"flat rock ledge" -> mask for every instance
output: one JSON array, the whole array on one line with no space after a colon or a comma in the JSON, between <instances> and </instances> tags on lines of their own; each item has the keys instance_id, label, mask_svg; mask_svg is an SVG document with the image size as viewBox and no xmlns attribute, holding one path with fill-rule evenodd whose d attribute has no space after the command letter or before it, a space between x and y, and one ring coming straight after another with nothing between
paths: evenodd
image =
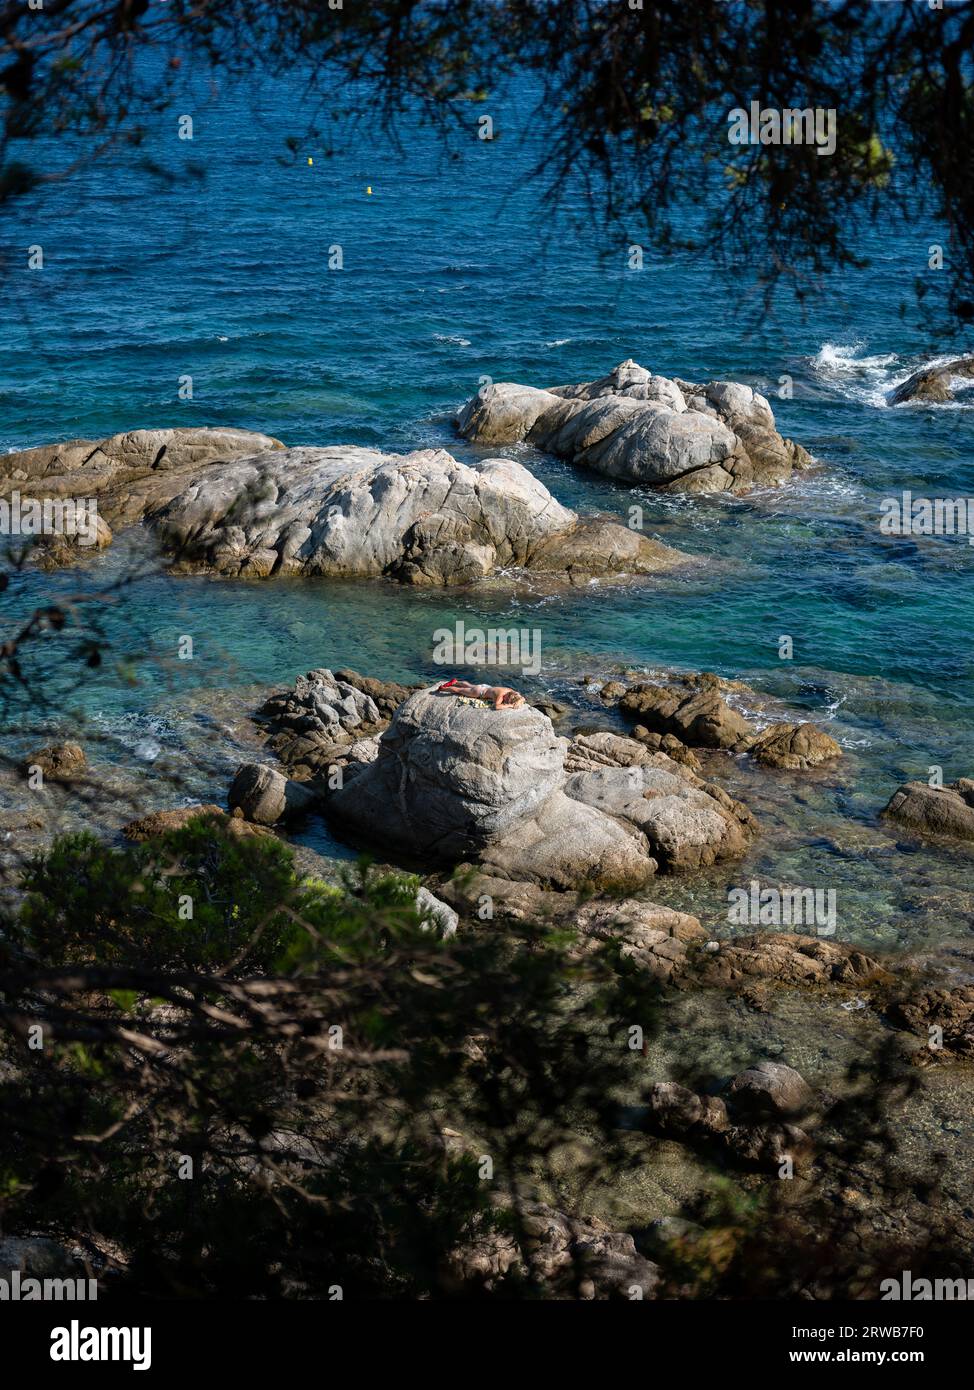
<instances>
[{"instance_id":1,"label":"flat rock ledge","mask_svg":"<svg viewBox=\"0 0 974 1390\"><path fill-rule=\"evenodd\" d=\"M328 797L327 811L339 833L413 859L447 865L469 862L496 878L563 891L602 889L617 891L643 886L658 870L677 871L742 857L757 826L746 807L664 755L612 734L590 735L584 745L557 736L548 717L532 707L501 711L463 705L428 688L408 696L377 741L376 754ZM600 758L589 770L566 771L570 748L575 767L594 746ZM611 748L614 761L603 762Z\"/></svg>"},{"instance_id":2,"label":"flat rock ledge","mask_svg":"<svg viewBox=\"0 0 974 1390\"><path fill-rule=\"evenodd\" d=\"M915 781L906 783L895 792L881 814L914 831L924 834L974 841L974 779L962 778L938 788L923 782Z\"/></svg>"},{"instance_id":3,"label":"flat rock ledge","mask_svg":"<svg viewBox=\"0 0 974 1390\"><path fill-rule=\"evenodd\" d=\"M629 358L597 381L542 389L511 383L485 385L463 408L455 421L461 436L489 446L525 442L607 476L672 492L745 494L754 488L778 485L815 462L803 447L779 435L768 400L744 384L717 381L699 385L655 375Z\"/></svg>"},{"instance_id":4,"label":"flat rock ledge","mask_svg":"<svg viewBox=\"0 0 974 1390\"><path fill-rule=\"evenodd\" d=\"M271 450L232 460L217 470L208 470L146 519L179 568L247 578L293 575L339 578L383 576L414 585L433 586L471 583L512 567L576 582L619 574L657 574L691 562L688 557L629 528L601 518L583 519L560 503L528 470L510 459L490 458L468 466L443 450L421 450L401 456L350 446Z\"/></svg>"}]
</instances>

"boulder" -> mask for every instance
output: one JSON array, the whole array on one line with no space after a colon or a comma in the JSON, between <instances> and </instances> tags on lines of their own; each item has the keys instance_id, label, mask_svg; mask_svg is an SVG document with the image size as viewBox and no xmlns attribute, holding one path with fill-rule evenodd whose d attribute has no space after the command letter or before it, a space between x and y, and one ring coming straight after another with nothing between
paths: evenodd
<instances>
[{"instance_id":1,"label":"boulder","mask_svg":"<svg viewBox=\"0 0 974 1390\"><path fill-rule=\"evenodd\" d=\"M682 972L686 966L688 944L706 940L707 934L697 918L652 902L628 899L620 901L596 902L585 904L575 913L575 924L584 945L612 942L617 945L620 957L639 970L661 980L668 980Z\"/></svg>"},{"instance_id":2,"label":"boulder","mask_svg":"<svg viewBox=\"0 0 974 1390\"><path fill-rule=\"evenodd\" d=\"M61 744L50 745L36 751L25 758L21 765L21 771L24 777L30 777L35 769L39 769L44 781L69 782L83 777L87 770L87 761L84 751L78 743L66 742Z\"/></svg>"},{"instance_id":3,"label":"boulder","mask_svg":"<svg viewBox=\"0 0 974 1390\"><path fill-rule=\"evenodd\" d=\"M776 723L757 736L748 749L752 757L763 766L793 770L806 770L842 756L842 750L838 743L812 723Z\"/></svg>"},{"instance_id":4,"label":"boulder","mask_svg":"<svg viewBox=\"0 0 974 1390\"><path fill-rule=\"evenodd\" d=\"M786 1064L769 1061L762 1061L736 1074L726 1089L726 1094L733 1107L735 1114L755 1119L793 1116L809 1109L815 1099L811 1089L797 1071Z\"/></svg>"},{"instance_id":5,"label":"boulder","mask_svg":"<svg viewBox=\"0 0 974 1390\"><path fill-rule=\"evenodd\" d=\"M919 781L908 782L896 791L881 814L913 830L927 834L974 840L974 781L959 778L958 782L938 788Z\"/></svg>"},{"instance_id":6,"label":"boulder","mask_svg":"<svg viewBox=\"0 0 974 1390\"><path fill-rule=\"evenodd\" d=\"M387 725L388 719L364 684L352 682L326 668L320 668L298 677L292 689L276 692L268 698L258 712L258 721L269 730L268 746L291 773L303 781L336 766L370 761L375 757L373 738ZM395 697L401 686L377 692L387 706L395 707L401 702Z\"/></svg>"},{"instance_id":7,"label":"boulder","mask_svg":"<svg viewBox=\"0 0 974 1390\"><path fill-rule=\"evenodd\" d=\"M410 694L423 687L419 685L405 685L361 675L350 669L341 669L335 672L335 682L347 684L370 698L383 718L387 720Z\"/></svg>"},{"instance_id":8,"label":"boulder","mask_svg":"<svg viewBox=\"0 0 974 1390\"><path fill-rule=\"evenodd\" d=\"M252 824L238 817L228 815L226 811L214 804L196 804L167 810L156 811L131 821L122 828L122 835L134 842L144 842L183 828L194 820L202 818L215 820L222 831L234 837L241 838L272 835L272 831L261 826Z\"/></svg>"},{"instance_id":9,"label":"boulder","mask_svg":"<svg viewBox=\"0 0 974 1390\"><path fill-rule=\"evenodd\" d=\"M933 1053L939 1051L968 1060L974 1060L974 988L965 984L951 988L933 988L921 989L911 996L895 1003L890 1011L894 1020L929 1042L936 1037L931 1029L940 1029L940 1049L932 1048Z\"/></svg>"},{"instance_id":10,"label":"boulder","mask_svg":"<svg viewBox=\"0 0 974 1390\"><path fill-rule=\"evenodd\" d=\"M758 934L716 943L716 948L700 954L694 960L694 976L707 984L735 988L765 981L791 986L820 986L835 984L858 988L876 983L886 983L891 977L879 962L853 946L813 936L777 932L768 934Z\"/></svg>"},{"instance_id":11,"label":"boulder","mask_svg":"<svg viewBox=\"0 0 974 1390\"><path fill-rule=\"evenodd\" d=\"M699 1095L676 1082L656 1082L649 1091L648 1104L649 1118L653 1128L667 1137L709 1139L721 1134L729 1128L729 1120L725 1103L718 1097Z\"/></svg>"},{"instance_id":12,"label":"boulder","mask_svg":"<svg viewBox=\"0 0 974 1390\"><path fill-rule=\"evenodd\" d=\"M247 821L266 826L298 818L311 810L316 802L315 795L300 783L289 779L275 769L268 766L250 763L241 766L235 775L228 794L228 802L232 810L239 810Z\"/></svg>"},{"instance_id":13,"label":"boulder","mask_svg":"<svg viewBox=\"0 0 974 1390\"><path fill-rule=\"evenodd\" d=\"M559 503L527 469L509 459L492 458L465 465L443 450L425 449L401 456L351 446L328 448L299 448L253 454L202 474L167 504L146 517L181 568L256 579L279 575L342 577L384 576L421 586L453 585L482 579L502 567L527 567L569 578L622 572L648 575L686 562L686 557L615 523L583 520Z\"/></svg>"},{"instance_id":14,"label":"boulder","mask_svg":"<svg viewBox=\"0 0 974 1390\"><path fill-rule=\"evenodd\" d=\"M425 922L444 940L456 934L459 922L459 914L445 902L435 896L425 887L419 887L416 898L416 909Z\"/></svg>"},{"instance_id":15,"label":"boulder","mask_svg":"<svg viewBox=\"0 0 974 1390\"><path fill-rule=\"evenodd\" d=\"M607 768L570 775L564 788L569 796L636 829L644 836L651 854L666 871L689 870L744 856L755 825L747 809L715 788L692 779L674 764L676 771L645 765L633 768Z\"/></svg>"},{"instance_id":16,"label":"boulder","mask_svg":"<svg viewBox=\"0 0 974 1390\"><path fill-rule=\"evenodd\" d=\"M809 453L777 432L769 402L747 385L719 381L700 386L655 375L630 359L599 380L578 385L538 389L507 382L484 386L459 413L456 423L461 436L486 445L505 445L523 441L611 477L680 492L746 492L757 486L777 485L813 462Z\"/></svg>"},{"instance_id":17,"label":"boulder","mask_svg":"<svg viewBox=\"0 0 974 1390\"><path fill-rule=\"evenodd\" d=\"M753 726L721 697L718 678L712 677L713 684L658 685L644 682L631 686L619 702L620 712L637 721L643 728L661 735L672 735L684 744L730 751L742 751L749 747L755 733Z\"/></svg>"},{"instance_id":18,"label":"boulder","mask_svg":"<svg viewBox=\"0 0 974 1390\"><path fill-rule=\"evenodd\" d=\"M653 1298L661 1277L657 1266L637 1252L632 1235L615 1231L595 1217L577 1218L540 1203L525 1203L513 1218L517 1236L493 1230L450 1252L440 1266L440 1286L448 1296L470 1296L504 1289L504 1280L512 1276L535 1283L542 1297L591 1300Z\"/></svg>"},{"instance_id":19,"label":"boulder","mask_svg":"<svg viewBox=\"0 0 974 1390\"><path fill-rule=\"evenodd\" d=\"M954 400L954 383L959 380L974 380L974 356L968 356L937 365L921 368L892 391L887 399L890 406L913 401L929 403L942 403Z\"/></svg>"}]
</instances>

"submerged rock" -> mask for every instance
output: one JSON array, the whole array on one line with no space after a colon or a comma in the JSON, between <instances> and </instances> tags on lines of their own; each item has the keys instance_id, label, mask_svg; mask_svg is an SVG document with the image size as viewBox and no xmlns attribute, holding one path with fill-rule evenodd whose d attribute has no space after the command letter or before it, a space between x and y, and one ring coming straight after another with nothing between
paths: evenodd
<instances>
[{"instance_id":1,"label":"submerged rock","mask_svg":"<svg viewBox=\"0 0 974 1390\"><path fill-rule=\"evenodd\" d=\"M945 1053L968 1060L974 1060L974 987L964 985L951 988L935 988L921 989L908 998L896 1002L891 1009L892 1018L912 1032L927 1039L932 1054Z\"/></svg>"},{"instance_id":2,"label":"submerged rock","mask_svg":"<svg viewBox=\"0 0 974 1390\"><path fill-rule=\"evenodd\" d=\"M38 769L44 781L61 782L69 782L83 777L87 770L87 758L81 746L72 742L66 742L61 744L51 745L35 751L24 759L21 765L22 776L29 777Z\"/></svg>"},{"instance_id":3,"label":"submerged rock","mask_svg":"<svg viewBox=\"0 0 974 1390\"><path fill-rule=\"evenodd\" d=\"M712 382L702 386L654 375L630 359L597 381L543 390L507 382L485 386L460 412L456 426L463 437L491 446L524 441L601 473L630 482L647 483L669 491L745 493L756 486L777 485L814 461L805 449L778 434L769 402L749 387L738 383Z\"/></svg>"},{"instance_id":4,"label":"submerged rock","mask_svg":"<svg viewBox=\"0 0 974 1390\"><path fill-rule=\"evenodd\" d=\"M793 770L806 770L842 756L842 749L838 743L811 722L774 724L757 736L750 745L749 751L754 760L765 766Z\"/></svg>"},{"instance_id":5,"label":"submerged rock","mask_svg":"<svg viewBox=\"0 0 974 1390\"><path fill-rule=\"evenodd\" d=\"M686 556L615 523L582 519L560 504L528 470L508 459L493 458L468 466L442 450L427 449L400 456L352 446L329 448L299 448L255 454L200 476L176 498L147 517L165 547L184 568L255 579L278 575L343 577L386 576L414 585L451 585L482 579L502 567L525 567L569 578L623 573L651 574L688 562Z\"/></svg>"},{"instance_id":6,"label":"submerged rock","mask_svg":"<svg viewBox=\"0 0 974 1390\"><path fill-rule=\"evenodd\" d=\"M906 783L896 791L881 814L919 832L974 841L974 780L965 778L939 788L917 781Z\"/></svg>"},{"instance_id":7,"label":"submerged rock","mask_svg":"<svg viewBox=\"0 0 974 1390\"><path fill-rule=\"evenodd\" d=\"M854 946L813 936L782 932L765 933L719 942L716 949L698 956L695 961L695 976L703 982L714 985L736 987L758 981L773 982L789 986L810 986L836 984L856 987L890 980L890 976L880 963Z\"/></svg>"},{"instance_id":8,"label":"submerged rock","mask_svg":"<svg viewBox=\"0 0 974 1390\"><path fill-rule=\"evenodd\" d=\"M974 356L967 356L936 366L921 368L891 392L888 398L888 405L894 405L914 401L937 403L950 402L954 397L953 382L958 379L969 380L974 379Z\"/></svg>"},{"instance_id":9,"label":"submerged rock","mask_svg":"<svg viewBox=\"0 0 974 1390\"><path fill-rule=\"evenodd\" d=\"M725 1090L737 1113L756 1118L788 1117L807 1111L813 1103L813 1093L799 1072L785 1064L769 1061L761 1061L737 1074Z\"/></svg>"}]
</instances>

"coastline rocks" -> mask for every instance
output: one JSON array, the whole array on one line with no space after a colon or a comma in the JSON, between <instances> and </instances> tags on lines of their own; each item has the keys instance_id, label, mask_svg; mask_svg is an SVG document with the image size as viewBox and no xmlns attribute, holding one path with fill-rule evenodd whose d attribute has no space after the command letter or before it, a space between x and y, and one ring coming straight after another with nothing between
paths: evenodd
<instances>
[{"instance_id":1,"label":"coastline rocks","mask_svg":"<svg viewBox=\"0 0 974 1390\"><path fill-rule=\"evenodd\" d=\"M707 934L697 917L650 902L627 900L622 902L604 902L584 905L575 915L575 923L582 940L582 950L609 941L617 944L620 959L658 980L666 981L681 973L686 966L688 944L706 940Z\"/></svg>"},{"instance_id":2,"label":"coastline rocks","mask_svg":"<svg viewBox=\"0 0 974 1390\"><path fill-rule=\"evenodd\" d=\"M906 783L895 792L881 814L919 832L974 841L974 780L965 778L939 788L917 781Z\"/></svg>"},{"instance_id":3,"label":"coastline rocks","mask_svg":"<svg viewBox=\"0 0 974 1390\"><path fill-rule=\"evenodd\" d=\"M893 390L888 399L888 405L894 405L914 401L933 403L949 402L954 399L953 382L957 379L974 380L974 356L968 356L937 366L922 368Z\"/></svg>"},{"instance_id":4,"label":"coastline rocks","mask_svg":"<svg viewBox=\"0 0 974 1390\"><path fill-rule=\"evenodd\" d=\"M837 742L810 722L774 724L757 736L750 745L749 751L754 760L763 766L791 770L805 770L842 756L842 749Z\"/></svg>"},{"instance_id":5,"label":"coastline rocks","mask_svg":"<svg viewBox=\"0 0 974 1390\"><path fill-rule=\"evenodd\" d=\"M610 886L622 892L642 885L656 872L658 855L668 868L696 865L743 853L754 822L745 808L663 757L638 749L641 766L600 766L590 771L566 772L567 740L557 737L547 716L529 706L500 712L461 704L430 689L412 694L397 710L379 741L378 757L329 798L329 812L341 827L415 857L431 856L444 863L475 862L486 875L563 890ZM575 748L574 758L621 753L611 737ZM649 764L655 756L677 770Z\"/></svg>"},{"instance_id":6,"label":"coastline rocks","mask_svg":"<svg viewBox=\"0 0 974 1390\"><path fill-rule=\"evenodd\" d=\"M409 584L431 586L460 584L482 579L502 567L526 567L571 578L620 572L650 574L688 562L685 556L613 522L583 520L560 504L528 470L508 459L492 458L467 466L443 450L421 450L401 456L350 446L330 448L299 448L251 454L201 476L165 506L149 513L147 520L181 568L251 578L287 575L346 577L386 576Z\"/></svg>"},{"instance_id":7,"label":"coastline rocks","mask_svg":"<svg viewBox=\"0 0 974 1390\"><path fill-rule=\"evenodd\" d=\"M24 759L21 765L21 772L24 777L30 777L39 769L43 781L52 782L70 782L83 777L87 770L86 755L79 744L71 742L66 742L61 744L51 745L35 751Z\"/></svg>"},{"instance_id":8,"label":"coastline rocks","mask_svg":"<svg viewBox=\"0 0 974 1390\"><path fill-rule=\"evenodd\" d=\"M417 912L427 925L434 930L441 939L448 939L456 934L459 923L459 914L445 902L431 893L425 886L421 886L417 892L415 903Z\"/></svg>"},{"instance_id":9,"label":"coastline rocks","mask_svg":"<svg viewBox=\"0 0 974 1390\"><path fill-rule=\"evenodd\" d=\"M306 781L322 774L332 767L371 760L375 755L368 741L387 725L387 718L370 692L370 686L386 708L398 706L398 692L407 688L358 677L358 685L342 677L356 673L346 672L336 676L328 668L320 668L298 677L292 689L274 693L264 703L256 717L270 729L268 746L298 781Z\"/></svg>"},{"instance_id":10,"label":"coastline rocks","mask_svg":"<svg viewBox=\"0 0 974 1390\"><path fill-rule=\"evenodd\" d=\"M720 697L718 678L712 677L713 684L692 685L688 687L664 686L643 682L630 687L619 701L619 711L652 733L673 736L684 744L731 751L742 751L749 747L755 735L754 727Z\"/></svg>"},{"instance_id":11,"label":"coastline rocks","mask_svg":"<svg viewBox=\"0 0 974 1390\"><path fill-rule=\"evenodd\" d=\"M658 1266L637 1252L632 1235L615 1231L597 1218L575 1218L541 1203L528 1203L517 1212L519 1242L504 1232L490 1232L448 1254L440 1272L444 1291L454 1295L496 1291L510 1274L533 1281L545 1297L587 1300L632 1299L637 1288L642 1299L653 1298L660 1278Z\"/></svg>"},{"instance_id":12,"label":"coastline rocks","mask_svg":"<svg viewBox=\"0 0 974 1390\"><path fill-rule=\"evenodd\" d=\"M932 1055L945 1052L967 1060L974 1060L974 989L970 986L959 986L951 989L937 988L922 990L909 998L897 1002L890 1008L894 1019L913 1033L926 1038ZM940 1037L934 1032L935 1028L940 1030Z\"/></svg>"},{"instance_id":13,"label":"coastline rocks","mask_svg":"<svg viewBox=\"0 0 974 1390\"><path fill-rule=\"evenodd\" d=\"M696 385L655 375L629 359L598 380L577 385L539 389L508 382L485 386L461 411L455 423L461 436L486 445L504 445L523 441L611 477L681 492L748 492L754 487L780 484L796 470L809 467L814 460L803 448L778 434L768 401L745 385L723 381Z\"/></svg>"},{"instance_id":14,"label":"coastline rocks","mask_svg":"<svg viewBox=\"0 0 974 1390\"><path fill-rule=\"evenodd\" d=\"M195 804L168 810L156 811L131 821L122 828L122 834L130 841L141 843L183 828L194 820L202 818L216 820L220 829L229 835L240 838L272 835L272 831L264 827L250 823L237 816L232 816L216 804Z\"/></svg>"},{"instance_id":15,"label":"coastline rocks","mask_svg":"<svg viewBox=\"0 0 974 1390\"><path fill-rule=\"evenodd\" d=\"M99 545L109 542L112 529L140 521L147 507L162 505L184 488L193 470L260 450L283 449L283 445L273 437L240 429L183 427L164 429L140 429L99 440L76 439L0 456L0 494L29 482L32 497L95 497L107 534L99 532Z\"/></svg>"},{"instance_id":16,"label":"coastline rocks","mask_svg":"<svg viewBox=\"0 0 974 1390\"><path fill-rule=\"evenodd\" d=\"M878 962L853 946L817 937L791 933L777 932L718 942L717 949L695 957L695 977L704 983L721 987L738 987L762 980L789 986L810 986L836 984L857 987L888 981L891 977Z\"/></svg>"},{"instance_id":17,"label":"coastline rocks","mask_svg":"<svg viewBox=\"0 0 974 1390\"><path fill-rule=\"evenodd\" d=\"M797 1071L782 1063L763 1061L737 1074L726 1089L726 1093L732 1100L736 1111L755 1119L793 1116L809 1109L814 1100L812 1090Z\"/></svg>"},{"instance_id":18,"label":"coastline rocks","mask_svg":"<svg viewBox=\"0 0 974 1390\"><path fill-rule=\"evenodd\" d=\"M300 783L287 778L277 770L265 765L245 763L237 772L229 789L228 803L232 811L238 810L248 822L269 826L304 815L315 805L316 797Z\"/></svg>"}]
</instances>

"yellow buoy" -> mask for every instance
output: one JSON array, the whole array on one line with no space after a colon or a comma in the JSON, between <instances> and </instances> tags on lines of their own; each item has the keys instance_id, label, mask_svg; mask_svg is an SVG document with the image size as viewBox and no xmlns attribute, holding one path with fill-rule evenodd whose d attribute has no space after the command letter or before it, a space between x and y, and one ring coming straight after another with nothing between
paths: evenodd
<instances>
[{"instance_id":1,"label":"yellow buoy","mask_svg":"<svg viewBox=\"0 0 974 1390\"><path fill-rule=\"evenodd\" d=\"M370 184L368 187L367 185L366 191L367 195L371 195L372 193L372 188Z\"/></svg>"},{"instance_id":2,"label":"yellow buoy","mask_svg":"<svg viewBox=\"0 0 974 1390\"><path fill-rule=\"evenodd\" d=\"M313 165L313 158L309 157L308 156L308 161L307 161L309 166Z\"/></svg>"}]
</instances>

